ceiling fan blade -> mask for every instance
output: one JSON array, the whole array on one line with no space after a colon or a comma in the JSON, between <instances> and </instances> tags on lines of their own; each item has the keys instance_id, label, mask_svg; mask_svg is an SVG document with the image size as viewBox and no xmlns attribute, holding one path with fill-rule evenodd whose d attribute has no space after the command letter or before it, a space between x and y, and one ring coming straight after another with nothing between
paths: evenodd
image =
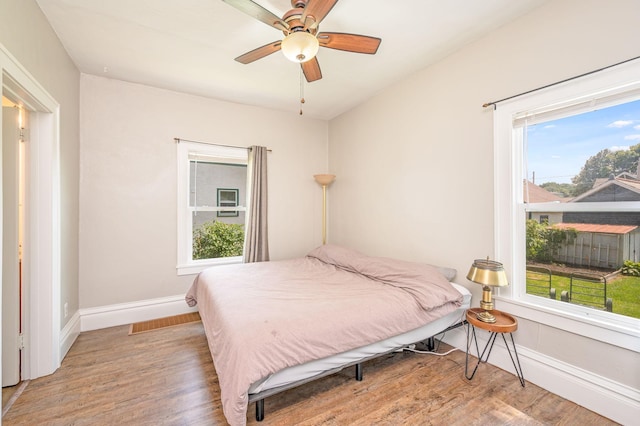
<instances>
[{"instance_id":1,"label":"ceiling fan blade","mask_svg":"<svg viewBox=\"0 0 640 426\"><path fill-rule=\"evenodd\" d=\"M358 53L375 54L381 42L381 38L346 33L322 32L317 35L320 46L340 50Z\"/></svg>"},{"instance_id":2,"label":"ceiling fan blade","mask_svg":"<svg viewBox=\"0 0 640 426\"><path fill-rule=\"evenodd\" d=\"M281 41L279 40L260 47L259 47L240 56L234 59L237 61L244 64L248 64L252 62L267 56L281 49Z\"/></svg>"},{"instance_id":3,"label":"ceiling fan blade","mask_svg":"<svg viewBox=\"0 0 640 426\"><path fill-rule=\"evenodd\" d=\"M322 75L317 58L316 56L310 60L302 63L301 62L301 66L306 79L308 82L312 82L321 79Z\"/></svg>"},{"instance_id":4,"label":"ceiling fan blade","mask_svg":"<svg viewBox=\"0 0 640 426\"><path fill-rule=\"evenodd\" d=\"M321 22L334 6L338 0L308 0L301 17L301 22L305 23L305 28L316 28L320 22ZM307 21L307 17L312 17L312 19L308 25Z\"/></svg>"},{"instance_id":5,"label":"ceiling fan blade","mask_svg":"<svg viewBox=\"0 0 640 426\"><path fill-rule=\"evenodd\" d=\"M224 2L262 22L279 30L288 30L290 26L279 17L251 0L223 0Z\"/></svg>"}]
</instances>

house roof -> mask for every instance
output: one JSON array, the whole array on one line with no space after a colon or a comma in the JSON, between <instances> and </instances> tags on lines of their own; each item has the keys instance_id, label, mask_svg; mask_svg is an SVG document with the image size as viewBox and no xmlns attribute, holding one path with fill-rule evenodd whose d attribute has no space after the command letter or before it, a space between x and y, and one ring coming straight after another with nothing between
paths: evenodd
<instances>
[{"instance_id":1,"label":"house roof","mask_svg":"<svg viewBox=\"0 0 640 426\"><path fill-rule=\"evenodd\" d=\"M640 180L624 178L618 178L614 180L616 181L622 186L623 186L628 189L638 192L640 192Z\"/></svg>"},{"instance_id":2,"label":"house roof","mask_svg":"<svg viewBox=\"0 0 640 426\"><path fill-rule=\"evenodd\" d=\"M524 180L524 203L538 203L561 202L566 202L571 199L561 197L542 188L536 185L528 180Z\"/></svg>"},{"instance_id":3,"label":"house roof","mask_svg":"<svg viewBox=\"0 0 640 426\"><path fill-rule=\"evenodd\" d=\"M638 226L630 225L619 225L597 224L569 223L558 223L553 225L554 228L563 229L574 229L579 232L605 233L610 234L619 234L623 235L633 231L638 228Z\"/></svg>"},{"instance_id":4,"label":"house roof","mask_svg":"<svg viewBox=\"0 0 640 426\"><path fill-rule=\"evenodd\" d=\"M571 202L578 202L600 191L613 185L615 185L636 193L640 194L640 181L634 179L620 178L616 177L616 178L607 180L607 181L597 186L594 185L594 187L588 191L572 199Z\"/></svg>"},{"instance_id":5,"label":"house roof","mask_svg":"<svg viewBox=\"0 0 640 426\"><path fill-rule=\"evenodd\" d=\"M596 178L592 187L592 189L598 187L603 184L609 181L611 179L609 178Z\"/></svg>"}]
</instances>

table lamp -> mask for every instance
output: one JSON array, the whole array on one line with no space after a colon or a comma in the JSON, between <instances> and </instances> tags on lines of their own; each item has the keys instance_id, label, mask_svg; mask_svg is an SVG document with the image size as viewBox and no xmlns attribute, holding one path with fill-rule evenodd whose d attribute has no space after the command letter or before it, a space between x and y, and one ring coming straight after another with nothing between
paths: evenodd
<instances>
[{"instance_id":1,"label":"table lamp","mask_svg":"<svg viewBox=\"0 0 640 426\"><path fill-rule=\"evenodd\" d=\"M466 279L483 286L482 300L480 302L480 307L484 310L477 314L477 319L484 322L491 323L496 322L496 317L490 313L494 308L492 297L492 291L491 287L505 286L509 285L506 273L502 264L496 261L493 261L488 259L475 259L467 275Z\"/></svg>"}]
</instances>

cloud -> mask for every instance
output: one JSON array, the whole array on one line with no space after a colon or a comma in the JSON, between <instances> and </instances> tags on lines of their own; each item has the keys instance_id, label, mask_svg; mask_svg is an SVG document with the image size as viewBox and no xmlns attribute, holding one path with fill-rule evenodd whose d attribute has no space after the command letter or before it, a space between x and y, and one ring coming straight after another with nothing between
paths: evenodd
<instances>
[{"instance_id":1,"label":"cloud","mask_svg":"<svg viewBox=\"0 0 640 426\"><path fill-rule=\"evenodd\" d=\"M618 151L625 151L630 149L630 147L628 146L613 146L608 149L613 152ZM638 136L640 136L639 134Z\"/></svg>"},{"instance_id":2,"label":"cloud","mask_svg":"<svg viewBox=\"0 0 640 426\"><path fill-rule=\"evenodd\" d=\"M639 140L640 142L640 134L634 134L632 135L628 135L623 138L626 140Z\"/></svg>"},{"instance_id":3,"label":"cloud","mask_svg":"<svg viewBox=\"0 0 640 426\"><path fill-rule=\"evenodd\" d=\"M620 128L628 126L633 124L633 121L631 120L618 120L608 125L607 127L614 128Z\"/></svg>"},{"instance_id":4,"label":"cloud","mask_svg":"<svg viewBox=\"0 0 640 426\"><path fill-rule=\"evenodd\" d=\"M544 129L549 129L554 128L557 126L553 124L551 124L549 125L544 126Z\"/></svg>"},{"instance_id":5,"label":"cloud","mask_svg":"<svg viewBox=\"0 0 640 426\"><path fill-rule=\"evenodd\" d=\"M633 129L640 130L640 125L637 125L633 127L635 128Z\"/></svg>"}]
</instances>

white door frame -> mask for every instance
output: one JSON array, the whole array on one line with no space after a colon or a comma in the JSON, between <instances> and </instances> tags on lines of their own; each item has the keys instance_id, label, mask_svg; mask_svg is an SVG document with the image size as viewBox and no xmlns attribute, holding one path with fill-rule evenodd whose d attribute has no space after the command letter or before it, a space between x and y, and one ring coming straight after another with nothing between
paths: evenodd
<instances>
[{"instance_id":1,"label":"white door frame","mask_svg":"<svg viewBox=\"0 0 640 426\"><path fill-rule=\"evenodd\" d=\"M60 177L59 104L17 60L0 43L0 75L3 94L23 105L30 115L26 170L27 180L25 207L25 249L23 253L23 333L25 345L23 352L22 379L31 379L51 374L60 366L60 288L61 282L60 263Z\"/></svg>"}]
</instances>

